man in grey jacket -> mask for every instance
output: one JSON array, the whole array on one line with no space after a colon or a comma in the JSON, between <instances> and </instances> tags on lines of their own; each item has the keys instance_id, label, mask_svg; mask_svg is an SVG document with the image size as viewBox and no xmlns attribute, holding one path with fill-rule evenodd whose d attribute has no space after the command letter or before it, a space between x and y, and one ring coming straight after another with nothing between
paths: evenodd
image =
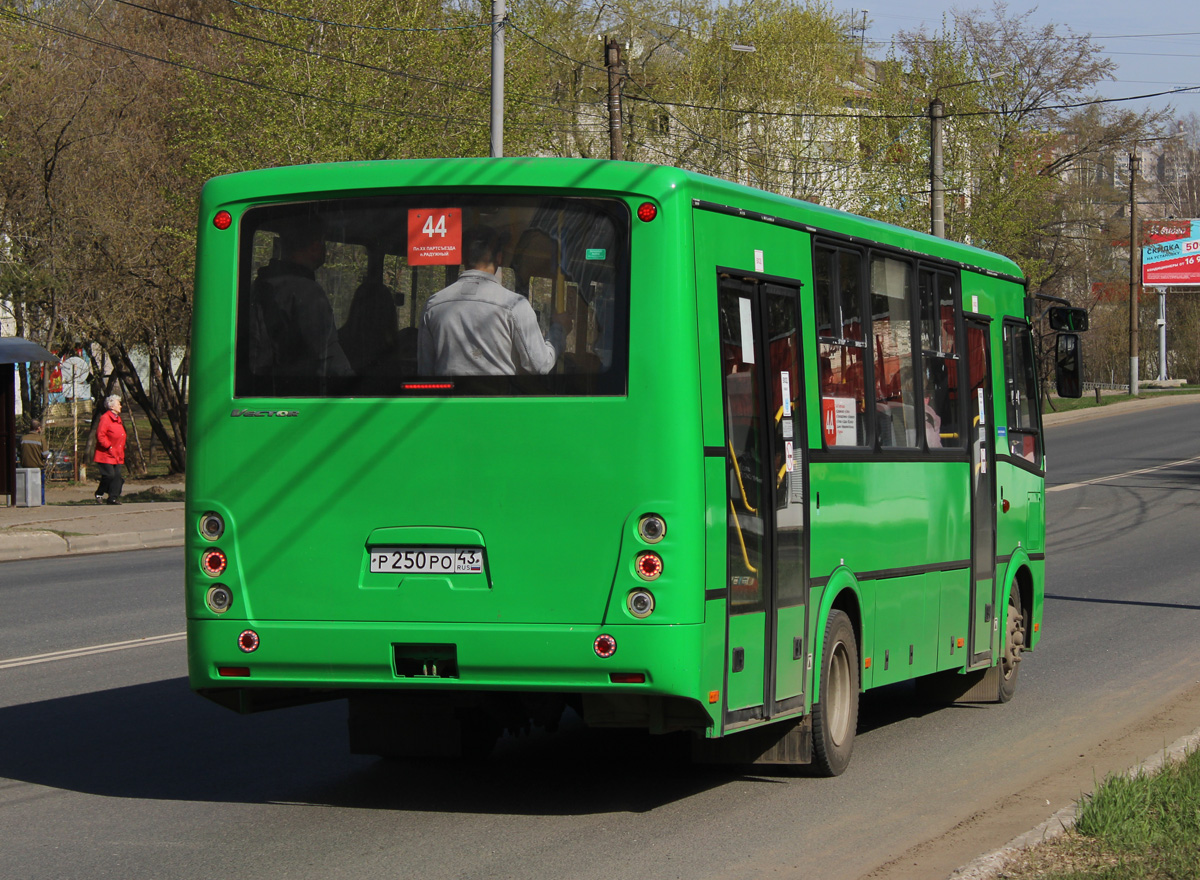
<instances>
[{"instance_id":1,"label":"man in grey jacket","mask_svg":"<svg viewBox=\"0 0 1200 880\"><path fill-rule=\"evenodd\" d=\"M497 231L487 226L478 226L464 232L462 244L466 269L454 283L431 296L426 303L419 324L418 347L418 366L420 375L433 376L544 374L550 372L565 349L566 335L572 327L572 319L564 312L554 316L548 339L543 338L535 312L526 298L504 288L497 280L497 271L502 261L503 243Z\"/></svg>"}]
</instances>

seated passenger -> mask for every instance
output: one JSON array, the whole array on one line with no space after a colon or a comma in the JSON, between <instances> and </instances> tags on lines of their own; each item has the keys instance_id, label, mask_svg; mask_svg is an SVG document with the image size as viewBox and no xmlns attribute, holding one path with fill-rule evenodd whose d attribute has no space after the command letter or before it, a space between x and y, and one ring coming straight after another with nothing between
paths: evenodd
<instances>
[{"instance_id":1,"label":"seated passenger","mask_svg":"<svg viewBox=\"0 0 1200 880\"><path fill-rule=\"evenodd\" d=\"M398 327L395 300L392 291L381 282L365 281L355 291L346 322L340 329L338 335L339 341L357 375L364 375L372 371L391 352L397 341Z\"/></svg>"},{"instance_id":2,"label":"seated passenger","mask_svg":"<svg viewBox=\"0 0 1200 880\"><path fill-rule=\"evenodd\" d=\"M463 233L464 271L454 283L431 296L426 302L419 322L418 366L421 376L440 376L543 374L550 372L565 349L566 335L573 322L569 315L561 313L554 316L548 340L542 337L535 312L527 299L503 287L496 279L502 260L504 244L496 230L485 226L478 226Z\"/></svg>"},{"instance_id":3,"label":"seated passenger","mask_svg":"<svg viewBox=\"0 0 1200 880\"><path fill-rule=\"evenodd\" d=\"M287 230L280 236L281 256L272 260L258 272L253 291L255 319L252 328L252 368L255 373L283 376L352 376L352 369L339 341L332 307L327 294L316 278L316 272L326 261L326 243L320 224L307 221Z\"/></svg>"}]
</instances>

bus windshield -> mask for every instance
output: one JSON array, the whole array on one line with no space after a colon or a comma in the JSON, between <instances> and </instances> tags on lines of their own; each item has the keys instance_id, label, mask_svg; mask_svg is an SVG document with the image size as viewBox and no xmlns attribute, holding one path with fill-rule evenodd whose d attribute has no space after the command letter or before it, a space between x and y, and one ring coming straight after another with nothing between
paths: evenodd
<instances>
[{"instance_id":1,"label":"bus windshield","mask_svg":"<svg viewBox=\"0 0 1200 880\"><path fill-rule=\"evenodd\" d=\"M623 395L626 391L628 348L629 211L622 201L604 198L422 194L322 200L256 207L246 212L240 225L235 395L239 397L486 396Z\"/></svg>"}]
</instances>

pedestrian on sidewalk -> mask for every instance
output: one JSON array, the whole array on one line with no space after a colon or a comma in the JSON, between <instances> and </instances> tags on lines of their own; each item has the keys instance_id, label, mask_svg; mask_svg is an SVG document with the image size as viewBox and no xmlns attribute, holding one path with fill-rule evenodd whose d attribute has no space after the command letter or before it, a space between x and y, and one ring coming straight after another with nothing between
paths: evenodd
<instances>
[{"instance_id":1,"label":"pedestrian on sidewalk","mask_svg":"<svg viewBox=\"0 0 1200 880\"><path fill-rule=\"evenodd\" d=\"M42 504L45 505L45 488L46 468L50 454L46 449L42 421L34 418L30 423L30 430L22 436L20 446L19 467L27 469L39 469L41 473Z\"/></svg>"},{"instance_id":2,"label":"pedestrian on sidewalk","mask_svg":"<svg viewBox=\"0 0 1200 880\"><path fill-rule=\"evenodd\" d=\"M100 471L101 475L95 498L97 504L105 503L104 494L108 495L107 504L121 504L120 498L124 480L121 473L121 466L124 462L125 454L126 433L121 417L122 402L119 395L111 395L105 399L106 411L101 415L97 432L94 460Z\"/></svg>"}]
</instances>

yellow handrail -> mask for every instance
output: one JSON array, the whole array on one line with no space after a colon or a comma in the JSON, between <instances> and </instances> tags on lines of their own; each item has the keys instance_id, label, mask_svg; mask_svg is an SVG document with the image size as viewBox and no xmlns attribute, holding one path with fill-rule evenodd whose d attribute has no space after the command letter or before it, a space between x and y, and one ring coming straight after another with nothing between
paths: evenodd
<instances>
[{"instance_id":1,"label":"yellow handrail","mask_svg":"<svg viewBox=\"0 0 1200 880\"><path fill-rule=\"evenodd\" d=\"M733 469L736 476L739 488L742 498L742 502L747 511L754 515L758 515L758 511L749 505L748 499L740 473L740 467L738 462L736 453L732 445L732 441L728 441L728 445L733 464Z\"/></svg>"},{"instance_id":2,"label":"yellow handrail","mask_svg":"<svg viewBox=\"0 0 1200 880\"><path fill-rule=\"evenodd\" d=\"M732 499L730 499L729 503L734 525L736 529L744 563L747 569L756 575L759 571L750 563L747 550L741 528Z\"/></svg>"}]
</instances>

